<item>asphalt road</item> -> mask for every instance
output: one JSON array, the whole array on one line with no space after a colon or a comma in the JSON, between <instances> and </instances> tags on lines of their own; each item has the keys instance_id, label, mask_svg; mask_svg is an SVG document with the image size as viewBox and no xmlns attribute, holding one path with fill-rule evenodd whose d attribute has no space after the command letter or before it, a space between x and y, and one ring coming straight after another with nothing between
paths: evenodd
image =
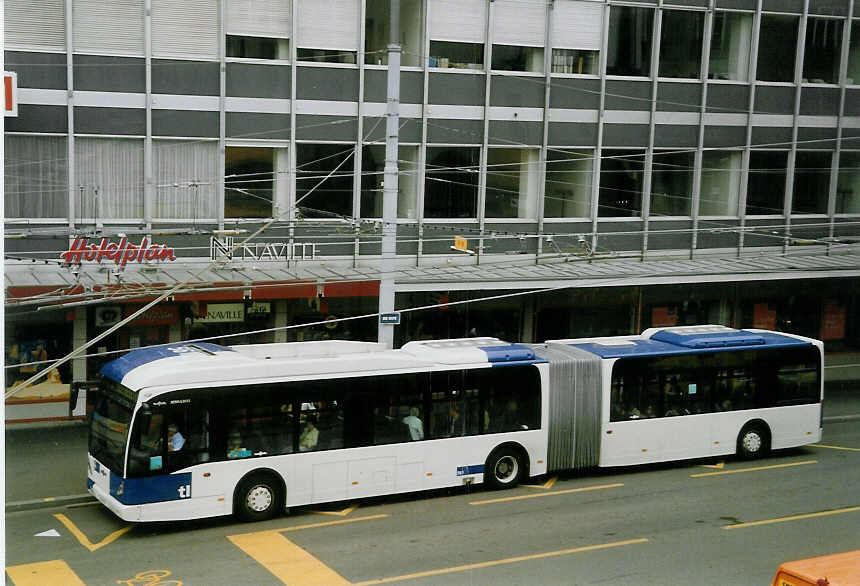
<instances>
[{"instance_id":1,"label":"asphalt road","mask_svg":"<svg viewBox=\"0 0 860 586\"><path fill-rule=\"evenodd\" d=\"M860 548L860 423L826 423L820 446L778 452L757 462L715 460L564 475L544 480L544 485L499 492L465 489L333 505L322 511L308 506L269 522L245 525L228 518L193 522L131 526L120 521L100 505L88 504L6 513L7 584L73 584L76 578L86 585L147 584L223 585L405 583L425 586L441 584L598 584L605 585L696 584L768 584L781 561Z\"/></svg>"}]
</instances>

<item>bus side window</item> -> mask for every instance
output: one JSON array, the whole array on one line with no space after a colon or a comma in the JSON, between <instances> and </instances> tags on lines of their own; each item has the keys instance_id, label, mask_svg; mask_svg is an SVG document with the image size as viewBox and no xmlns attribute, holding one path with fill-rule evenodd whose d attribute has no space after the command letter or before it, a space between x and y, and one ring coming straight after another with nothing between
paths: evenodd
<instances>
[{"instance_id":1,"label":"bus side window","mask_svg":"<svg viewBox=\"0 0 860 586\"><path fill-rule=\"evenodd\" d=\"M205 406L198 403L192 403L177 407L167 412L165 445L168 465L166 470L175 471L196 464L210 461L210 436L209 413Z\"/></svg>"}]
</instances>

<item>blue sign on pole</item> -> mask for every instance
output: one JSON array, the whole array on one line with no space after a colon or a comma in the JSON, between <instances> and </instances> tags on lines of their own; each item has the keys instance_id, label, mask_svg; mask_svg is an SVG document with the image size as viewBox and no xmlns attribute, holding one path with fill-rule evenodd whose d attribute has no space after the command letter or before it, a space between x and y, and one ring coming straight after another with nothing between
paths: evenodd
<instances>
[{"instance_id":1,"label":"blue sign on pole","mask_svg":"<svg viewBox=\"0 0 860 586\"><path fill-rule=\"evenodd\" d=\"M393 312L391 313L383 313L379 315L379 323L381 324L400 325L400 312Z\"/></svg>"}]
</instances>

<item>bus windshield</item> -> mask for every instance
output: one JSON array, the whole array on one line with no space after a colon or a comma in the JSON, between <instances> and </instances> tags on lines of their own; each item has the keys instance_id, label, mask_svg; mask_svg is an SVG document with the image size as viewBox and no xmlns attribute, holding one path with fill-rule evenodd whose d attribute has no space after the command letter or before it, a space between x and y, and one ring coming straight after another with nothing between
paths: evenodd
<instances>
[{"instance_id":1,"label":"bus windshield","mask_svg":"<svg viewBox=\"0 0 860 586\"><path fill-rule=\"evenodd\" d=\"M94 408L90 427L89 442L89 453L114 472L122 475L126 440L135 402L133 392L110 380L104 380Z\"/></svg>"}]
</instances>

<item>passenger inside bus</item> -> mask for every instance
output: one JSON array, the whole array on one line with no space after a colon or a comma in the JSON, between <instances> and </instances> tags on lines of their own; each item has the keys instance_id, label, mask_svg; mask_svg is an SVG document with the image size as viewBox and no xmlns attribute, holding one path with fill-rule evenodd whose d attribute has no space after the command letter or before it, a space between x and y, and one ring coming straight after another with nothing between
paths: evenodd
<instances>
[{"instance_id":1,"label":"passenger inside bus","mask_svg":"<svg viewBox=\"0 0 860 586\"><path fill-rule=\"evenodd\" d=\"M414 441L423 440L424 436L423 423L419 417L419 409L416 407L412 407L409 412L409 415L403 418L402 421L408 427L410 439Z\"/></svg>"},{"instance_id":2,"label":"passenger inside bus","mask_svg":"<svg viewBox=\"0 0 860 586\"><path fill-rule=\"evenodd\" d=\"M228 437L227 454L227 458L230 459L242 458L251 456L251 451L242 446L242 441L241 434L237 431L231 431Z\"/></svg>"},{"instance_id":3,"label":"passenger inside bus","mask_svg":"<svg viewBox=\"0 0 860 586\"><path fill-rule=\"evenodd\" d=\"M299 451L310 451L315 449L317 445L319 437L319 432L315 425L314 416L308 416L305 421L305 426L299 437Z\"/></svg>"},{"instance_id":4,"label":"passenger inside bus","mask_svg":"<svg viewBox=\"0 0 860 586\"><path fill-rule=\"evenodd\" d=\"M180 450L185 443L185 439L178 430L178 427L174 424L170 424L168 427L168 451L172 452Z\"/></svg>"}]
</instances>

